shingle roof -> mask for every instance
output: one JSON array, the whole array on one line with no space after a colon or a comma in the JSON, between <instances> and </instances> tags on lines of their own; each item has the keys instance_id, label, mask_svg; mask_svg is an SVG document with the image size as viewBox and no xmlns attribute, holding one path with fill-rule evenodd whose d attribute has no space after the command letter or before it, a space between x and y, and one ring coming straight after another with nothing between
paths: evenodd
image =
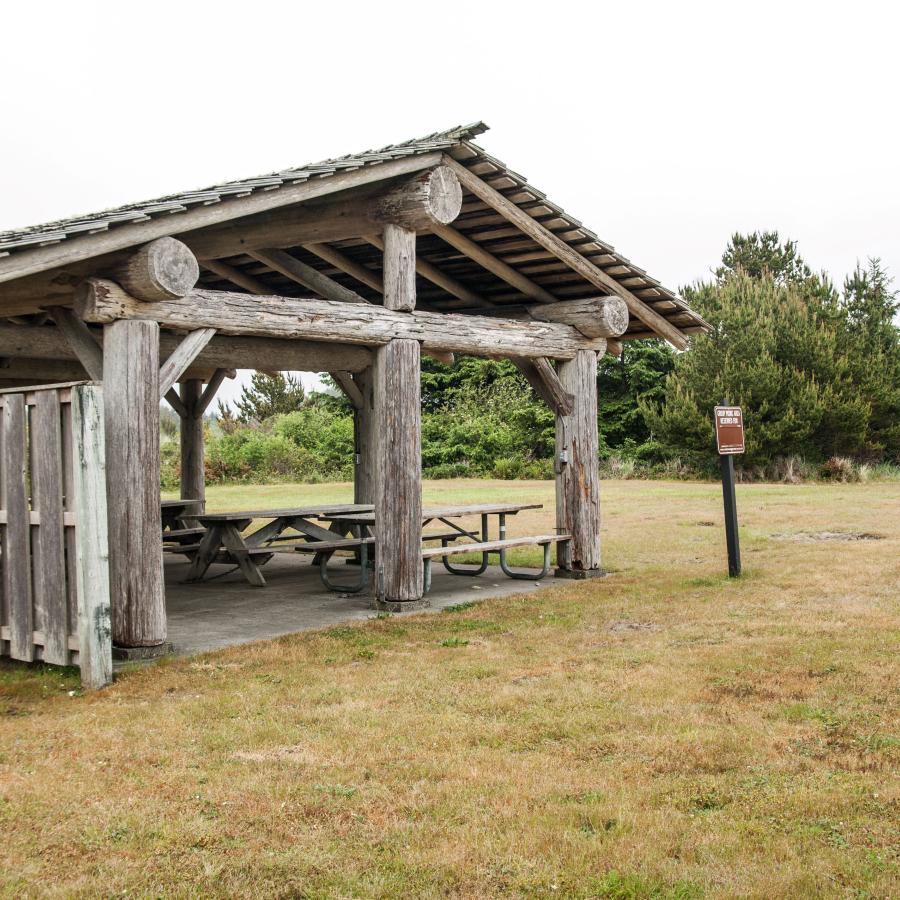
<instances>
[{"instance_id":1,"label":"shingle roof","mask_svg":"<svg viewBox=\"0 0 900 900\"><path fill-rule=\"evenodd\" d=\"M257 177L235 181L126 206L91 215L0 233L0 268L3 258L92 234L115 231L121 233L127 246L128 224L171 219L171 235L185 231L179 215L200 207L230 201L222 219L243 215L240 198L257 197L262 194L407 157L443 152L453 157L677 327L686 332L706 331L706 323L682 298L646 273L504 164L471 140L487 130L485 123L477 122L385 147ZM453 222L453 227L560 300L596 296L597 289L481 202L467 194L460 217ZM420 235L419 255L474 291L490 306L521 304L522 295L432 234ZM247 256L229 259L231 266L244 269L276 292L295 294L298 287ZM335 243L352 260L377 272L381 265L380 252L362 239ZM420 278L416 293L435 308L456 309L460 302L432 283ZM292 253L367 297L370 292L343 272L330 267L319 258L298 247ZM633 317L626 337L651 336L646 325ZM201 276L205 286L235 287L207 271ZM93 255L85 247L85 259Z\"/></svg>"},{"instance_id":2,"label":"shingle roof","mask_svg":"<svg viewBox=\"0 0 900 900\"><path fill-rule=\"evenodd\" d=\"M251 178L232 181L197 190L188 191L83 216L77 216L49 223L0 232L0 257L25 249L57 243L76 236L97 233L163 216L176 215L196 206L214 204L227 199L246 197L255 193L272 191L288 185L294 185L316 178L324 178L341 171L349 171L404 157L448 149L487 130L487 126L481 122L434 133L425 137L387 146L378 150L370 150Z\"/></svg>"}]
</instances>

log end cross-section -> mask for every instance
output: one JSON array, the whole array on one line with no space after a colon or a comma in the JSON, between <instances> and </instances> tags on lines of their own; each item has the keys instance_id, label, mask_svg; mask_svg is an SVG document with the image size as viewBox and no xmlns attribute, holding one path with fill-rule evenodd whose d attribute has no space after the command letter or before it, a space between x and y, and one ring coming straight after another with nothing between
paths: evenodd
<instances>
[{"instance_id":1,"label":"log end cross-section","mask_svg":"<svg viewBox=\"0 0 900 900\"><path fill-rule=\"evenodd\" d=\"M183 242L171 237L162 237L141 247L109 272L110 278L120 284L131 295L140 300L151 302L155 301L176 299L186 296L195 286L199 278L199 264L192 251Z\"/></svg>"}]
</instances>

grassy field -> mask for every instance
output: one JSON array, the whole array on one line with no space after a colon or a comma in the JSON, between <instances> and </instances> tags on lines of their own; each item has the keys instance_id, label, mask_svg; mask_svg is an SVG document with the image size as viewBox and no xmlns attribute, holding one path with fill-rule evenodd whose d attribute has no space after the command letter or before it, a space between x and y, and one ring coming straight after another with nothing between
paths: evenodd
<instances>
[{"instance_id":1,"label":"grassy field","mask_svg":"<svg viewBox=\"0 0 900 900\"><path fill-rule=\"evenodd\" d=\"M561 583L539 594L299 635L132 672L102 692L82 696L72 673L10 665L0 667L0 892L3 896L550 897L897 897L900 727L896 697L900 584L900 485L740 486L738 495L746 576L735 582L725 578L720 490L714 484L604 481L604 553L611 577L584 583ZM552 515L552 486L540 483L440 482L427 485L427 500L536 499L549 507L516 523L517 530L545 529ZM210 506L221 509L347 499L347 485L211 489ZM880 536L870 540L825 540L823 534L850 531Z\"/></svg>"}]
</instances>

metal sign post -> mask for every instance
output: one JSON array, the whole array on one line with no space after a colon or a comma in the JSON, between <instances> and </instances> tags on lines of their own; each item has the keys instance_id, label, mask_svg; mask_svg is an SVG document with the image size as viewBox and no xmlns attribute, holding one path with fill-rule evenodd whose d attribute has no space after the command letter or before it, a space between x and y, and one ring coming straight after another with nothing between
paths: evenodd
<instances>
[{"instance_id":1,"label":"metal sign post","mask_svg":"<svg viewBox=\"0 0 900 900\"><path fill-rule=\"evenodd\" d=\"M744 441L743 414L740 407L728 406L716 406L714 412L717 443L722 479L729 577L738 577L741 573L741 568L733 456L745 452Z\"/></svg>"}]
</instances>

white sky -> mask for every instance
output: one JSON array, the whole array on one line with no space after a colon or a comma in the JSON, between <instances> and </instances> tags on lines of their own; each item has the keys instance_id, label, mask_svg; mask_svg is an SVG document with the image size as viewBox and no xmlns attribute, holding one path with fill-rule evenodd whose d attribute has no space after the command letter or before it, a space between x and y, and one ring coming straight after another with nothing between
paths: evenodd
<instances>
[{"instance_id":1,"label":"white sky","mask_svg":"<svg viewBox=\"0 0 900 900\"><path fill-rule=\"evenodd\" d=\"M479 142L654 276L675 289L709 273L733 231L774 228L797 241L810 266L827 269L839 282L858 260L878 255L900 281L900 199L897 41L900 7L886 2L635 2L393 3L203 2L156 0L151 3L70 1L4 5L0 40L0 81L6 88L0 115L0 229L27 225L374 147L482 118L492 127Z\"/></svg>"}]
</instances>

